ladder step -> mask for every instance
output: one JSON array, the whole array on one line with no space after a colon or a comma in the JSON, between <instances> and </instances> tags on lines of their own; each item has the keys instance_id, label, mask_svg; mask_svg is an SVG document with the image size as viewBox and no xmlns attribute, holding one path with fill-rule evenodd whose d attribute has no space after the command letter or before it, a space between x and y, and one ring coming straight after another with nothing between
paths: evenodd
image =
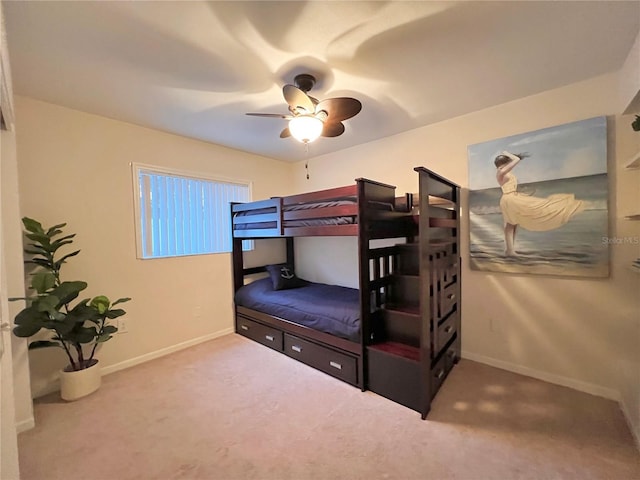
<instances>
[{"instance_id":1,"label":"ladder step","mask_svg":"<svg viewBox=\"0 0 640 480\"><path fill-rule=\"evenodd\" d=\"M381 335L380 339L391 342L395 342L415 346L419 346L420 342L420 332L421 318L418 306L404 305L398 305L392 308L388 305L382 311L382 323L380 331Z\"/></svg>"},{"instance_id":2,"label":"ladder step","mask_svg":"<svg viewBox=\"0 0 640 480\"><path fill-rule=\"evenodd\" d=\"M369 349L376 350L387 354L417 362L420 360L420 352L419 348L409 345L401 343L389 341L375 344L369 346Z\"/></svg>"},{"instance_id":3,"label":"ladder step","mask_svg":"<svg viewBox=\"0 0 640 480\"><path fill-rule=\"evenodd\" d=\"M420 305L402 304L385 304L385 310L392 312L399 312L403 314L413 315L419 318L420 312Z\"/></svg>"}]
</instances>

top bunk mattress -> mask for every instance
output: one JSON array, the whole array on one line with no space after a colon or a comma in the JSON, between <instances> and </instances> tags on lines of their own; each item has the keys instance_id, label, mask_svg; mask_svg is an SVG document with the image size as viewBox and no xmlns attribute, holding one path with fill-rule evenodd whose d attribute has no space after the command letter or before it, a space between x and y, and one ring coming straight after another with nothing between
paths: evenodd
<instances>
[{"instance_id":1,"label":"top bunk mattress","mask_svg":"<svg viewBox=\"0 0 640 480\"><path fill-rule=\"evenodd\" d=\"M284 220L284 227L297 227L314 226L337 225L352 224L357 223L357 217L354 215L340 216L299 220ZM289 212L320 209L332 207L357 205L356 197L326 202L318 202L285 206L281 207L283 212ZM254 223L238 224L234 225L234 229L239 230L261 228L276 228L276 222L252 222ZM240 212L235 214L237 217L248 217L270 213L275 213L276 209L272 207Z\"/></svg>"},{"instance_id":2,"label":"top bunk mattress","mask_svg":"<svg viewBox=\"0 0 640 480\"><path fill-rule=\"evenodd\" d=\"M285 218L283 222L284 227L304 227L357 224L357 213L350 215L322 216L318 217L292 220L286 218L286 212L309 211L316 210L321 212L325 209L336 207L357 206L357 197L343 197L343 198L326 201L293 204L282 206L282 212L285 212ZM274 220L273 222L255 222L240 224L234 224L234 230L240 230L270 228L275 228L277 224ZM238 217L250 217L254 215L260 215L277 212L275 206L257 209L244 211L233 214ZM390 203L375 201L367 201L368 207L372 209L393 212L394 210L394 205Z\"/></svg>"},{"instance_id":3,"label":"top bunk mattress","mask_svg":"<svg viewBox=\"0 0 640 480\"><path fill-rule=\"evenodd\" d=\"M235 295L236 305L245 307L265 313L320 331L341 337L351 341L358 342L360 333L360 320L359 291L355 289L339 286L307 282L304 287L282 290L274 290L273 285L270 278L264 278L253 282L240 288Z\"/></svg>"}]
</instances>

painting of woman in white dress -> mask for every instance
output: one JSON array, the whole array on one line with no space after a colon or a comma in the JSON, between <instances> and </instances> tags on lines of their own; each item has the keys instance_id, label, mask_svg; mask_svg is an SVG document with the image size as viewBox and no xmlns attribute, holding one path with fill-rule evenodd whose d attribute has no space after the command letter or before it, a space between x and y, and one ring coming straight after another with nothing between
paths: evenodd
<instances>
[{"instance_id":1,"label":"painting of woman in white dress","mask_svg":"<svg viewBox=\"0 0 640 480\"><path fill-rule=\"evenodd\" d=\"M469 146L469 208L470 264L473 269L515 273L525 273L574 276L602 277L608 275L608 246L602 239L607 237L608 230L606 154L606 117L591 119Z\"/></svg>"},{"instance_id":2,"label":"painting of woman in white dress","mask_svg":"<svg viewBox=\"0 0 640 480\"><path fill-rule=\"evenodd\" d=\"M516 256L515 245L516 234L518 225L530 231L546 231L558 228L568 222L570 218L584 209L584 201L576 200L573 194L553 194L546 198L539 198L517 192L517 181L516 176L510 172L522 159L529 157L528 153L514 154L504 151L495 158L495 165L497 169L496 178L502 190L502 196L500 200L500 207L504 218L505 254L509 256Z\"/></svg>"}]
</instances>

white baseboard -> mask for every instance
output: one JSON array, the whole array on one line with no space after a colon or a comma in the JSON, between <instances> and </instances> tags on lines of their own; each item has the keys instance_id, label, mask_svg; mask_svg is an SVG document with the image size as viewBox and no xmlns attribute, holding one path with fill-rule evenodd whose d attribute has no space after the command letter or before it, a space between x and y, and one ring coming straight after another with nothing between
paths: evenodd
<instances>
[{"instance_id":1,"label":"white baseboard","mask_svg":"<svg viewBox=\"0 0 640 480\"><path fill-rule=\"evenodd\" d=\"M35 427L35 420L33 416L29 418L24 420L22 420L16 423L16 431L18 434L31 429Z\"/></svg>"},{"instance_id":2,"label":"white baseboard","mask_svg":"<svg viewBox=\"0 0 640 480\"><path fill-rule=\"evenodd\" d=\"M551 383L567 387L576 390L615 401L619 404L637 448L640 450L640 425L635 425L627 405L622 399L621 393L615 390L562 376L540 371L473 353L462 351L461 355L463 359L467 359L505 370L520 374Z\"/></svg>"},{"instance_id":3,"label":"white baseboard","mask_svg":"<svg viewBox=\"0 0 640 480\"><path fill-rule=\"evenodd\" d=\"M621 397L620 392L612 389L562 376L540 371L526 367L470 352L463 351L461 354L462 358L467 359L512 372L531 377L551 383L567 387L576 390L619 402L621 401Z\"/></svg>"},{"instance_id":4,"label":"white baseboard","mask_svg":"<svg viewBox=\"0 0 640 480\"><path fill-rule=\"evenodd\" d=\"M102 374L106 375L161 357L220 337L234 332L233 326L214 333L199 337L174 345L130 359L124 361L119 363L102 368Z\"/></svg>"},{"instance_id":5,"label":"white baseboard","mask_svg":"<svg viewBox=\"0 0 640 480\"><path fill-rule=\"evenodd\" d=\"M196 338L133 358L102 368L101 372L103 376L153 360L207 341L215 339L234 332L233 326L220 331ZM35 399L54 392L59 391L60 387L59 381L48 383L45 387L38 389L37 393L34 397Z\"/></svg>"}]
</instances>

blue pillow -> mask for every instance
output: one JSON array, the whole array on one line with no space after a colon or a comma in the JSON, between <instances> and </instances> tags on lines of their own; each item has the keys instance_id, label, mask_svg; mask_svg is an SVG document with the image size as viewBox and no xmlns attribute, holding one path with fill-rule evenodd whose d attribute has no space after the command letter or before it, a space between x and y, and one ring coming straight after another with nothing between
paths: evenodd
<instances>
[{"instance_id":1,"label":"blue pillow","mask_svg":"<svg viewBox=\"0 0 640 480\"><path fill-rule=\"evenodd\" d=\"M292 265L285 263L281 264L269 265L265 267L269 274L273 285L273 290L280 290L298 288L306 285L308 283L295 275Z\"/></svg>"}]
</instances>

